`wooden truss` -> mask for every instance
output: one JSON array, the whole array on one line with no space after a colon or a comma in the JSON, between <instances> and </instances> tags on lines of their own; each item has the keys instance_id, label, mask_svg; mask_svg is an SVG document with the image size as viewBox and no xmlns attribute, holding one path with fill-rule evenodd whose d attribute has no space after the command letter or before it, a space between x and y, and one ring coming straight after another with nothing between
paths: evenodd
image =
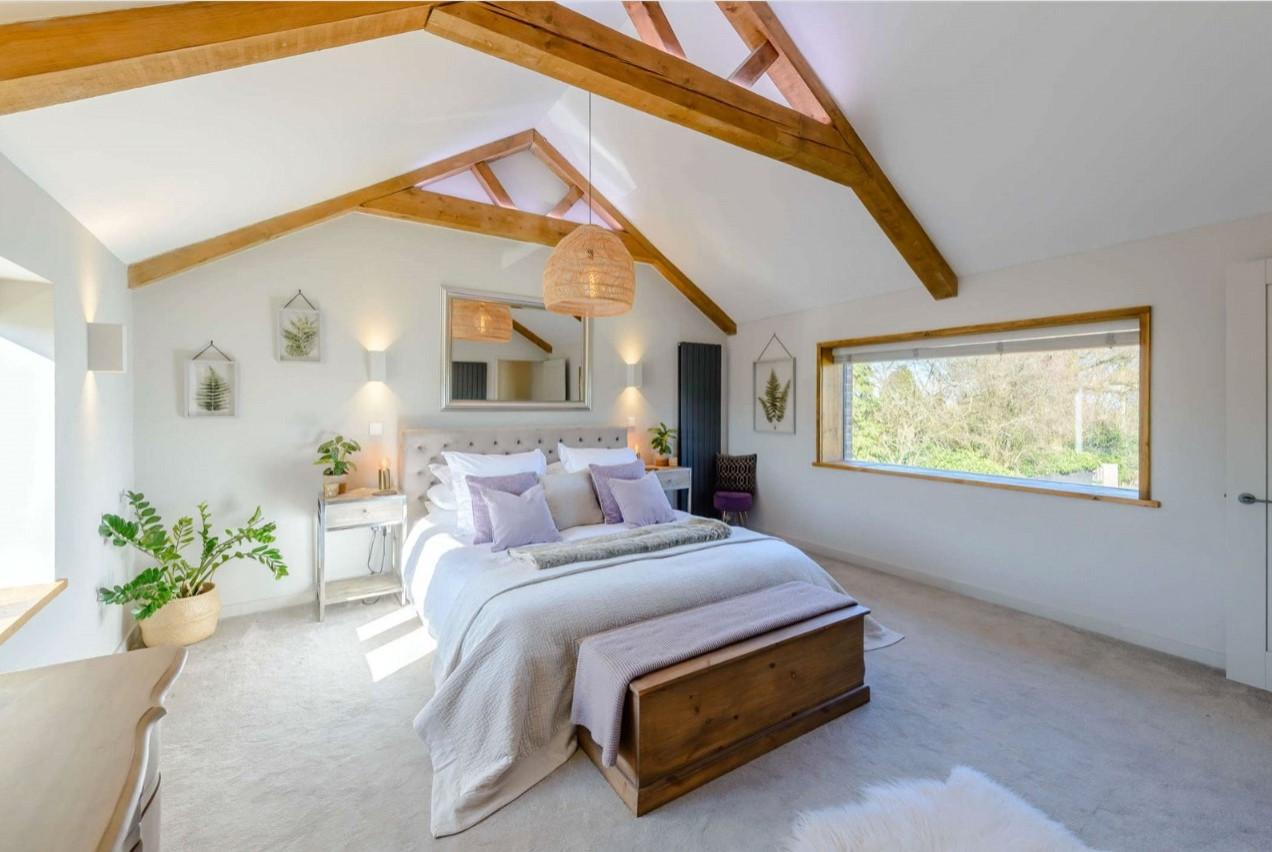
<instances>
[{"instance_id":1,"label":"wooden truss","mask_svg":"<svg viewBox=\"0 0 1272 852\"><path fill-rule=\"evenodd\" d=\"M580 199L590 206L597 217L618 234L636 261L651 265L727 335L737 332L734 321L646 238L615 206L594 190L585 177L537 131L527 130L364 188L132 264L129 269L130 286L137 288L343 214L359 212L550 246L554 246L579 225L562 218ZM545 215L519 210L491 167L493 162L527 150L565 185L562 200ZM434 192L425 187L470 171L491 200L488 204Z\"/></svg>"},{"instance_id":2,"label":"wooden truss","mask_svg":"<svg viewBox=\"0 0 1272 852\"><path fill-rule=\"evenodd\" d=\"M717 4L751 52L727 80L691 64L658 2L624 2L641 39L633 39L555 3L507 2L391 3L244 2L171 4L0 26L0 115L419 29L458 42L645 112L851 187L932 296L944 298L957 295L958 279L766 3L722 2ZM292 230L403 191L377 212L435 210L440 203L411 189L433 178L419 170L399 178L134 265L134 282L145 283L223 254L223 246L265 241L279 227ZM474 171L496 207L508 215L491 218L491 227L537 234L542 242L561 230L521 218L488 168ZM748 88L766 73L788 104L773 102ZM567 194L547 218L559 219L583 194L580 184L567 181ZM659 254L651 262L685 293L685 276ZM491 215L487 210L447 210L456 228ZM618 227L629 241L654 251L634 228ZM698 305L713 304L695 288L685 294ZM591 200L595 208L611 208L598 197Z\"/></svg>"}]
</instances>

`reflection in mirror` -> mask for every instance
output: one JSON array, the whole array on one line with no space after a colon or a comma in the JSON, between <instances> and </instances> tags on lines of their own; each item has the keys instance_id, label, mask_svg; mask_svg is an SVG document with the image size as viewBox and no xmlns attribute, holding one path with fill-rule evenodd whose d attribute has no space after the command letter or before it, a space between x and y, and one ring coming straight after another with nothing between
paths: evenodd
<instances>
[{"instance_id":1,"label":"reflection in mirror","mask_svg":"<svg viewBox=\"0 0 1272 852\"><path fill-rule=\"evenodd\" d=\"M50 582L54 577L54 296L51 284L0 257L0 443L8 449L6 477L10 486L0 490L0 588Z\"/></svg>"},{"instance_id":2,"label":"reflection in mirror","mask_svg":"<svg viewBox=\"0 0 1272 852\"><path fill-rule=\"evenodd\" d=\"M590 405L589 352L590 321L546 311L541 300L499 294L449 289L445 291L445 405L449 408L586 408Z\"/></svg>"}]
</instances>

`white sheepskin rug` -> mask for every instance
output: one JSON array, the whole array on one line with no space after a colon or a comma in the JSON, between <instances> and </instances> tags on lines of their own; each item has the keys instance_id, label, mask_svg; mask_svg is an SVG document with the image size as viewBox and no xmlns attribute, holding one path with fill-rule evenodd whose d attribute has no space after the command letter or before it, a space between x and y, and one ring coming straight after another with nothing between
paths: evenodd
<instances>
[{"instance_id":1,"label":"white sheepskin rug","mask_svg":"<svg viewBox=\"0 0 1272 852\"><path fill-rule=\"evenodd\" d=\"M967 767L956 767L946 782L927 780L900 781L867 789L861 803L802 814L795 823L794 836L785 847L790 852L998 852L1093 852L1061 825L986 776Z\"/></svg>"}]
</instances>

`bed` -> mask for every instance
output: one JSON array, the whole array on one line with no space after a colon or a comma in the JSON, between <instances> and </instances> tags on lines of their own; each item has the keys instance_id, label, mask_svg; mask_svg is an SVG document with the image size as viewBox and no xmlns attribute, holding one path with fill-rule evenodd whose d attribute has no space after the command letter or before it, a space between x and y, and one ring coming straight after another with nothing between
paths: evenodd
<instances>
[{"instance_id":1,"label":"bed","mask_svg":"<svg viewBox=\"0 0 1272 852\"><path fill-rule=\"evenodd\" d=\"M777 539L739 528L727 539L647 554L538 570L481 545L469 545L447 518L425 514L426 492L435 480L428 467L446 450L479 453L515 453L538 447L554 463L558 441L571 446L624 447L627 430L613 427L578 427L568 429L408 430L401 433L401 481L407 496L411 528L404 545L403 570L411 600L438 644L432 667L436 692L415 720L415 729L427 746L433 766L431 829L436 837L464 831L517 797L561 765L577 748L575 729L570 723L573 677L579 642L589 635L795 580L842 592L838 584L802 552ZM622 526L601 524L561 531L567 541L614 532Z\"/></svg>"}]
</instances>

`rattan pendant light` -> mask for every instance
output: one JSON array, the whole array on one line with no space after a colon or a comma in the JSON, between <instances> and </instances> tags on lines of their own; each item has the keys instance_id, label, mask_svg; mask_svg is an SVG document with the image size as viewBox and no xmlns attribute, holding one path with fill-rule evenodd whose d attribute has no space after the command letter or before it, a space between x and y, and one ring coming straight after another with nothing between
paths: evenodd
<instances>
[{"instance_id":1,"label":"rattan pendant light","mask_svg":"<svg viewBox=\"0 0 1272 852\"><path fill-rule=\"evenodd\" d=\"M462 299L453 299L451 303L451 337L455 340L504 343L511 340L513 325L510 306L508 304Z\"/></svg>"},{"instance_id":2,"label":"rattan pendant light","mask_svg":"<svg viewBox=\"0 0 1272 852\"><path fill-rule=\"evenodd\" d=\"M620 238L612 231L592 224L591 188L592 184L591 153L591 96L589 92L588 110L589 150L587 199L589 223L578 227L558 243L547 261L543 279L543 295L546 308L550 311L584 317L613 316L627 312L633 305L635 293L635 270L633 258Z\"/></svg>"}]
</instances>

